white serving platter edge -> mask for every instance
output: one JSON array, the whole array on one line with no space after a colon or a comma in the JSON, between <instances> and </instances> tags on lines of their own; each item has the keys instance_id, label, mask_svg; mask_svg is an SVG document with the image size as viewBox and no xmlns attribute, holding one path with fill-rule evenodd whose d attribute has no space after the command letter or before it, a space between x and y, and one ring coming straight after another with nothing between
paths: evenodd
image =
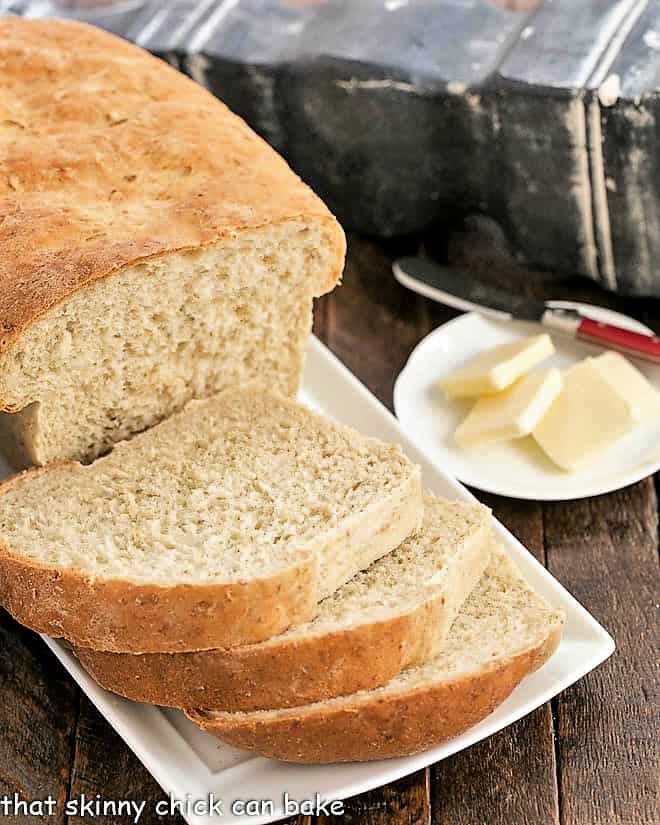
<instances>
[{"instance_id":1,"label":"white serving platter edge","mask_svg":"<svg viewBox=\"0 0 660 825\"><path fill-rule=\"evenodd\" d=\"M44 636L45 641L92 702L139 758L167 794L179 800L207 800L210 794L223 801L224 814L220 817L191 812L184 815L189 825L219 825L226 822L263 825L286 816L281 806L285 791L292 800L314 799L315 793L328 800L341 800L392 781L445 758L493 734L537 708L604 661L614 650L614 641L600 625L502 525L494 523L501 542L531 584L552 604L566 611L565 633L558 651L542 669L524 681L500 707L484 721L453 740L411 757L376 762L314 766L291 765L253 756L224 745L195 728L180 712L128 701L107 692L95 684L65 645ZM438 495L454 499L475 500L471 493L437 466L404 433L396 420L379 402L317 339L311 340L300 399L316 409L371 436L400 443L408 455L422 467L425 486ZM273 809L258 815L234 815L231 810L235 800L271 800Z\"/></svg>"}]
</instances>

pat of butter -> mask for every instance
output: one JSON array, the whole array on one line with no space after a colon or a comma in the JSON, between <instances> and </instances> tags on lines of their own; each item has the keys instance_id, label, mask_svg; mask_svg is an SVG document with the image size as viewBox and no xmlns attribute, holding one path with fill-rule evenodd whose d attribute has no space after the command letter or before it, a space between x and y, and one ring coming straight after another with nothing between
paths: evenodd
<instances>
[{"instance_id":1,"label":"pat of butter","mask_svg":"<svg viewBox=\"0 0 660 825\"><path fill-rule=\"evenodd\" d=\"M530 435L560 393L562 384L561 373L557 368L529 373L499 394L483 396L475 405L455 432L455 440L461 447L471 447L483 444L514 439Z\"/></svg>"},{"instance_id":2,"label":"pat of butter","mask_svg":"<svg viewBox=\"0 0 660 825\"><path fill-rule=\"evenodd\" d=\"M482 353L471 359L462 367L441 380L440 385L449 398L480 395L498 392L506 388L555 351L551 338L546 334L539 335L501 345Z\"/></svg>"},{"instance_id":3,"label":"pat of butter","mask_svg":"<svg viewBox=\"0 0 660 825\"><path fill-rule=\"evenodd\" d=\"M619 353L609 352L595 358L589 358L575 365L565 372L563 390L535 429L533 435L540 446L556 464L567 470L574 470L597 458L648 416L660 413L660 396L643 375Z\"/></svg>"},{"instance_id":4,"label":"pat of butter","mask_svg":"<svg viewBox=\"0 0 660 825\"><path fill-rule=\"evenodd\" d=\"M620 353L610 351L595 358L594 363L606 380L615 385L621 396L625 398L630 408L631 414L637 423L654 414L660 412L660 394L650 383L642 372L638 369Z\"/></svg>"}]
</instances>

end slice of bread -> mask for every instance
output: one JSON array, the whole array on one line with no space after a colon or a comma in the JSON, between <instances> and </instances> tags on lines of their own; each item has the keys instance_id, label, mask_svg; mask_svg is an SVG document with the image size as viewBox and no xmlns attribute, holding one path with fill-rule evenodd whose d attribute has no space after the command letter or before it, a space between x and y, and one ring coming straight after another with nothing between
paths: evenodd
<instances>
[{"instance_id":1,"label":"end slice of bread","mask_svg":"<svg viewBox=\"0 0 660 825\"><path fill-rule=\"evenodd\" d=\"M321 602L316 618L261 643L225 649L173 654L162 653L135 655L76 648L81 663L102 686L131 699L162 705L182 707L204 706L231 711L296 706L382 685L406 667L429 659L437 652L463 602L480 579L490 558L490 511L482 505L448 501L425 496L423 526L399 546Z\"/></svg>"},{"instance_id":2,"label":"end slice of bread","mask_svg":"<svg viewBox=\"0 0 660 825\"><path fill-rule=\"evenodd\" d=\"M299 404L254 386L228 390L209 400L192 403L167 421L115 447L112 453L87 466L71 462L25 472L0 487L0 603L25 625L82 646L121 652L171 652L224 647L261 641L316 616L319 601L399 544L421 523L423 504L419 471L396 446L385 444L328 421Z\"/></svg>"},{"instance_id":3,"label":"end slice of bread","mask_svg":"<svg viewBox=\"0 0 660 825\"><path fill-rule=\"evenodd\" d=\"M0 179L0 446L17 468L62 459L93 460L118 442L169 417L193 398L206 398L234 384L261 381L292 397L298 388L311 327L312 299L334 288L342 273L346 239L335 218L269 145L203 87L145 51L101 29L71 20L37 20L2 14L0 18L0 109L11 149L3 152Z\"/></svg>"},{"instance_id":4,"label":"end slice of bread","mask_svg":"<svg viewBox=\"0 0 660 825\"><path fill-rule=\"evenodd\" d=\"M552 608L528 586L504 552L496 548L486 573L460 612L437 658L425 664L406 670L382 687L300 707L248 713L231 713L197 710L186 714L206 731L231 744L271 758L300 763L323 763L371 760L408 755L431 747L464 731L490 714L526 676L546 662L560 642L564 614Z\"/></svg>"}]
</instances>

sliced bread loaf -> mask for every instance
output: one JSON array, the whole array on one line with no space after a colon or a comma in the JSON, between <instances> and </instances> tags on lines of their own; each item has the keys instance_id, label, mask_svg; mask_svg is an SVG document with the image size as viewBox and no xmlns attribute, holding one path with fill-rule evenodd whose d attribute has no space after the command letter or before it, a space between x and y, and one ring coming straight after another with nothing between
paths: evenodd
<instances>
[{"instance_id":1,"label":"sliced bread loaf","mask_svg":"<svg viewBox=\"0 0 660 825\"><path fill-rule=\"evenodd\" d=\"M230 389L207 401L191 402L182 412L115 448L110 454L87 466L69 462L25 472L0 486L0 601L22 624L86 647L125 652L185 651L257 642L314 617L320 601L381 556L398 546L421 522L423 507L419 471L395 445L388 445L328 421L299 404L256 386Z\"/></svg>"},{"instance_id":2,"label":"sliced bread loaf","mask_svg":"<svg viewBox=\"0 0 660 825\"><path fill-rule=\"evenodd\" d=\"M259 379L284 394L296 394L310 331L312 298L331 289L341 275L345 245L343 233L332 215L274 151L210 93L153 56L115 36L76 21L26 19L0 16L0 109L2 116L0 163L0 411L0 441L16 467L63 458L92 460L114 443L161 420L193 398L206 397L227 386Z\"/></svg>"},{"instance_id":3,"label":"sliced bread loaf","mask_svg":"<svg viewBox=\"0 0 660 825\"><path fill-rule=\"evenodd\" d=\"M428 663L406 670L382 687L295 708L247 713L229 713L206 710L187 711L187 715L204 729L236 747L251 750L268 757L294 762L315 763L370 760L401 756L424 750L462 732L491 713L524 677L542 665L557 648L561 635L564 614L551 608L528 586L503 551L495 548L489 568L459 614L438 656Z\"/></svg>"},{"instance_id":4,"label":"sliced bread loaf","mask_svg":"<svg viewBox=\"0 0 660 825\"><path fill-rule=\"evenodd\" d=\"M481 505L447 501L425 496L423 526L397 548L360 573L321 603L316 618L256 645L187 653L130 655L77 648L76 653L82 664L103 687L132 699L162 705L183 707L206 706L230 711L285 707L303 704L382 685L406 667L429 659L436 653L463 602L479 580L490 558L490 512Z\"/></svg>"}]
</instances>

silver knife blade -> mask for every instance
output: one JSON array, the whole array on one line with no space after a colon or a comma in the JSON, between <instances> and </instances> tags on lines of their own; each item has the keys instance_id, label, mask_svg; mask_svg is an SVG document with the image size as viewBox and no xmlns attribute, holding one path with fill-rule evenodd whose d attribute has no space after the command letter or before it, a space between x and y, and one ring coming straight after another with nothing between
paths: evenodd
<instances>
[{"instance_id":1,"label":"silver knife blade","mask_svg":"<svg viewBox=\"0 0 660 825\"><path fill-rule=\"evenodd\" d=\"M411 256L398 259L393 264L393 271L396 279L404 286L431 299L464 311L474 311L486 316L502 320L516 319L530 321L540 321L548 308L543 302L517 295L515 293L493 287L465 274L440 265L429 259Z\"/></svg>"}]
</instances>

